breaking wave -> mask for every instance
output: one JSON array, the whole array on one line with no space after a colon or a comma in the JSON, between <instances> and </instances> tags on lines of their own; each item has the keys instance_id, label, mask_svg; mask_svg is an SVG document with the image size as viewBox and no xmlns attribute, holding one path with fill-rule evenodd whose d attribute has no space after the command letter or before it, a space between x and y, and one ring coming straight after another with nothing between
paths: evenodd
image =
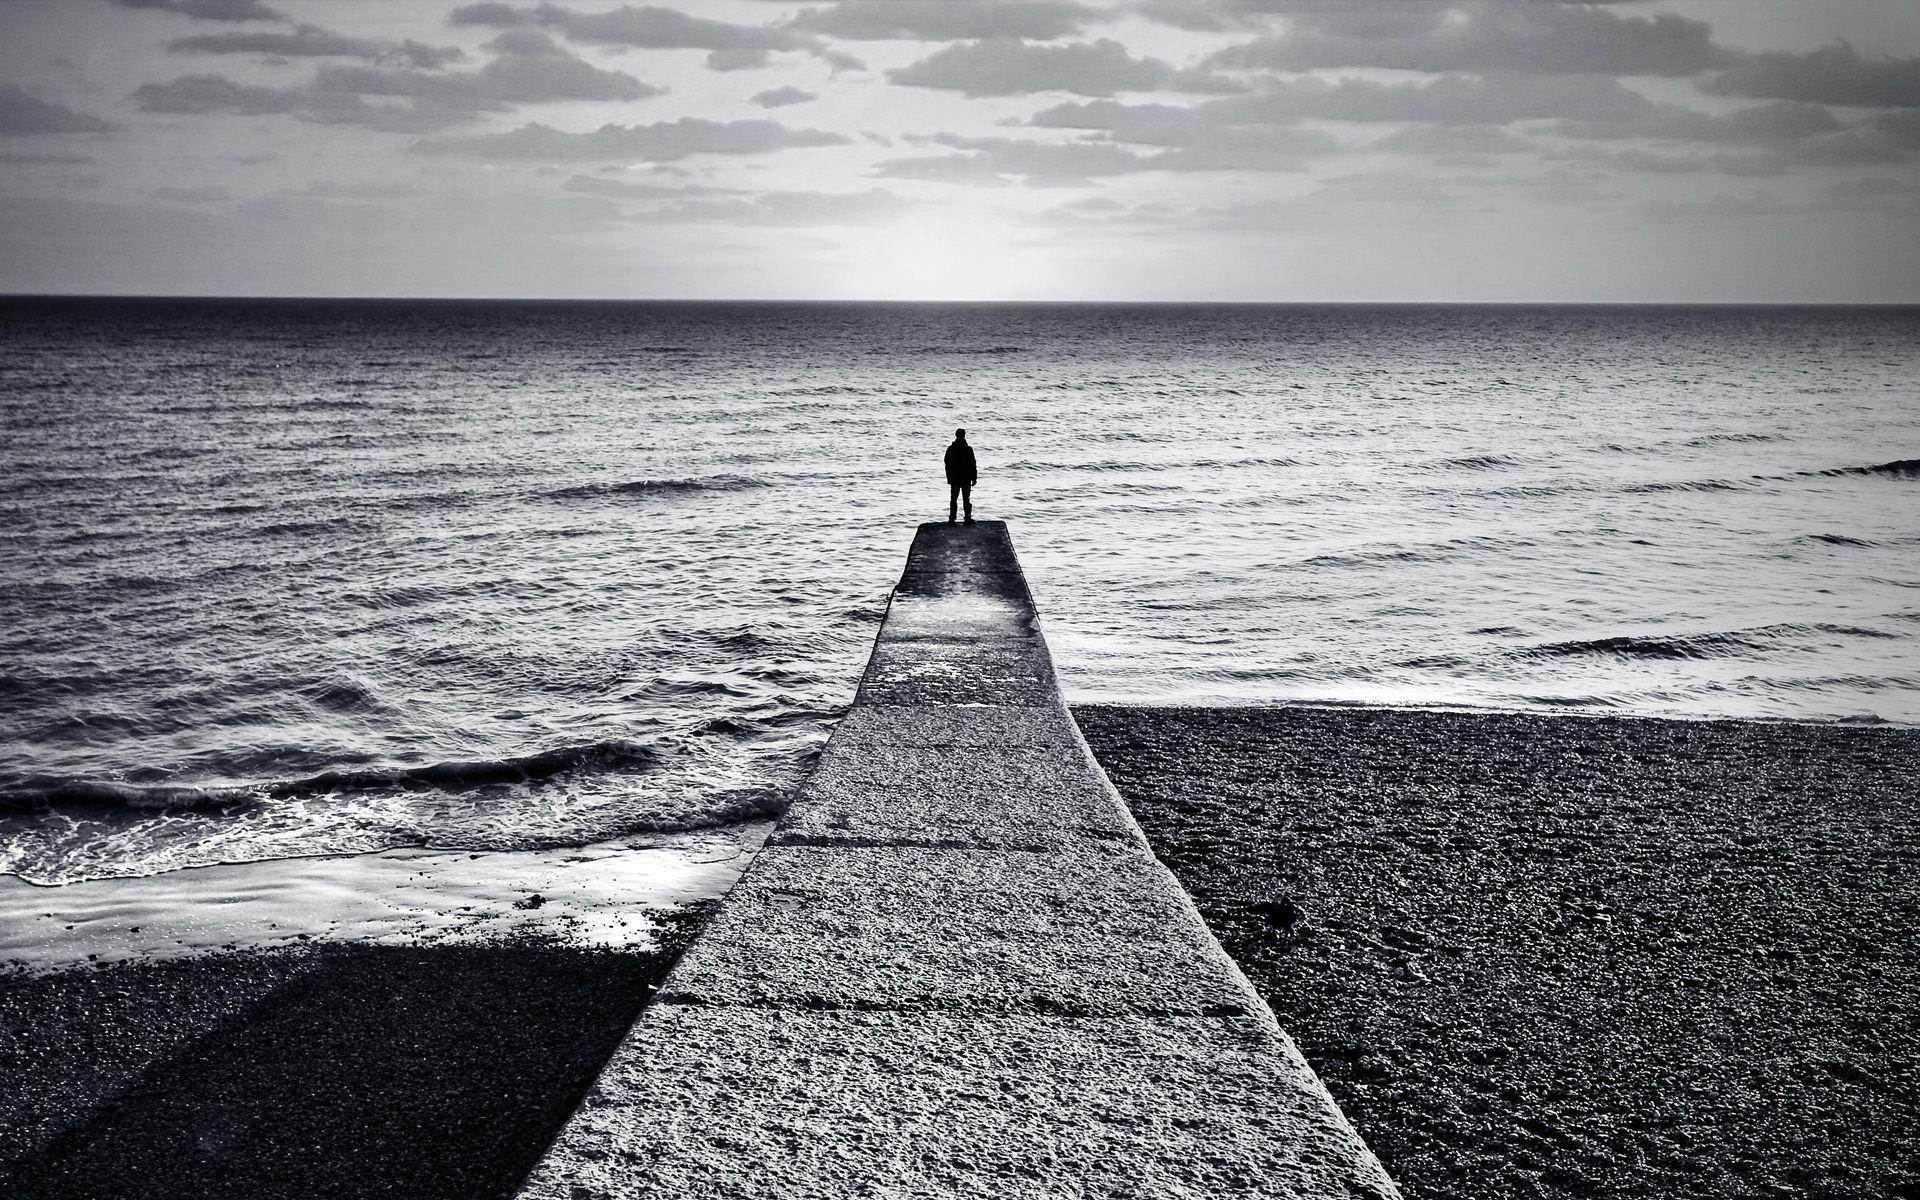
<instances>
[{"instance_id":1,"label":"breaking wave","mask_svg":"<svg viewBox=\"0 0 1920 1200\"><path fill-rule=\"evenodd\" d=\"M1851 466L1799 472L1802 477L1878 476L1907 479L1920 479L1920 459L1900 459L1877 464Z\"/></svg>"},{"instance_id":2,"label":"breaking wave","mask_svg":"<svg viewBox=\"0 0 1920 1200\"><path fill-rule=\"evenodd\" d=\"M1691 492L1712 492L1737 490L1752 486L1754 481L1747 480L1710 479L1705 480L1657 481L1625 485L1621 490L1628 493Z\"/></svg>"},{"instance_id":3,"label":"breaking wave","mask_svg":"<svg viewBox=\"0 0 1920 1200\"><path fill-rule=\"evenodd\" d=\"M672 495L705 492L730 492L770 486L770 481L755 476L735 475L717 475L698 477L636 480L618 483L594 483L567 487L544 493L550 499L579 499L626 495Z\"/></svg>"},{"instance_id":4,"label":"breaking wave","mask_svg":"<svg viewBox=\"0 0 1920 1200\"><path fill-rule=\"evenodd\" d=\"M1796 641L1832 638L1887 638L1897 636L1877 629L1831 623L1779 624L1740 630L1674 635L1623 635L1586 639L1576 639L1517 648L1509 653L1518 658L1546 658L1600 655L1649 660L1698 660L1788 648Z\"/></svg>"},{"instance_id":5,"label":"breaking wave","mask_svg":"<svg viewBox=\"0 0 1920 1200\"><path fill-rule=\"evenodd\" d=\"M1016 345L992 345L976 347L952 346L923 346L897 349L885 348L870 348L866 353L881 355L1009 355L1031 352L1031 347Z\"/></svg>"},{"instance_id":6,"label":"breaking wave","mask_svg":"<svg viewBox=\"0 0 1920 1200\"><path fill-rule=\"evenodd\" d=\"M23 786L0 791L0 811L31 811L69 807L147 810L184 809L224 809L259 801L385 789L458 792L488 786L536 783L574 772L612 773L645 771L659 761L655 750L634 742L610 739L578 746L558 747L525 755L493 759L459 760L413 766L345 767L294 779L250 785L140 785L108 780L30 778Z\"/></svg>"},{"instance_id":7,"label":"breaking wave","mask_svg":"<svg viewBox=\"0 0 1920 1200\"><path fill-rule=\"evenodd\" d=\"M1519 455L1505 454L1479 454L1470 456L1441 459L1426 465L1441 468L1471 470L1493 470L1521 464L1524 460Z\"/></svg>"}]
</instances>

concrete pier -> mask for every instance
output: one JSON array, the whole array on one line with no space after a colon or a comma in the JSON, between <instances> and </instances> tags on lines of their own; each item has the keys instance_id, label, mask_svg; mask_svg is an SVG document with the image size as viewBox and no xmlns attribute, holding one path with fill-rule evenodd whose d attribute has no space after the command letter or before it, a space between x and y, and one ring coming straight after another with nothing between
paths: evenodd
<instances>
[{"instance_id":1,"label":"concrete pier","mask_svg":"<svg viewBox=\"0 0 1920 1200\"><path fill-rule=\"evenodd\" d=\"M1389 1200L1400 1195L1143 837L1089 752L1061 698L1031 600L1003 522L920 527L854 704L778 830L622 1044L520 1194L528 1200L604 1200L633 1197L1251 1197Z\"/></svg>"}]
</instances>

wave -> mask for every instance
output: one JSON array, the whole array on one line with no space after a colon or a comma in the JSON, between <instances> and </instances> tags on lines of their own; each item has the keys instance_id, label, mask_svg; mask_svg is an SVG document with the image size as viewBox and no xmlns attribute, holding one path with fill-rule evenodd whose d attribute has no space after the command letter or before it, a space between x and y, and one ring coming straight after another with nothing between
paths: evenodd
<instances>
[{"instance_id":1,"label":"wave","mask_svg":"<svg viewBox=\"0 0 1920 1200\"><path fill-rule=\"evenodd\" d=\"M1626 485L1621 491L1628 493L1693 492L1712 492L1738 490L1753 486L1753 480L1707 479L1703 480L1660 481Z\"/></svg>"},{"instance_id":2,"label":"wave","mask_svg":"<svg viewBox=\"0 0 1920 1200\"><path fill-rule=\"evenodd\" d=\"M1340 567L1392 563L1442 561L1462 551L1508 550L1524 548L1533 544L1531 540L1486 536L1474 536L1423 545L1355 549L1314 555L1298 561L1295 566Z\"/></svg>"},{"instance_id":3,"label":"wave","mask_svg":"<svg viewBox=\"0 0 1920 1200\"><path fill-rule=\"evenodd\" d=\"M1574 491L1591 490L1590 486L1582 483L1510 485L1488 489L1480 494L1490 497L1506 499L1519 499L1536 498L1559 495Z\"/></svg>"},{"instance_id":4,"label":"wave","mask_svg":"<svg viewBox=\"0 0 1920 1200\"><path fill-rule=\"evenodd\" d=\"M1523 460L1520 456L1507 454L1482 454L1468 456L1435 460L1425 465L1438 468L1454 468L1472 470L1492 470L1521 464Z\"/></svg>"},{"instance_id":5,"label":"wave","mask_svg":"<svg viewBox=\"0 0 1920 1200\"><path fill-rule=\"evenodd\" d=\"M1297 467L1302 465L1299 460L1285 457L1251 457L1235 459L1197 459L1188 464L1192 468L1221 469L1241 467Z\"/></svg>"},{"instance_id":6,"label":"wave","mask_svg":"<svg viewBox=\"0 0 1920 1200\"><path fill-rule=\"evenodd\" d=\"M821 385L808 387L775 390L767 393L770 397L781 398L843 396L864 396L877 394L876 389L849 385Z\"/></svg>"},{"instance_id":7,"label":"wave","mask_svg":"<svg viewBox=\"0 0 1920 1200\"><path fill-rule=\"evenodd\" d=\"M1878 476L1907 479L1920 479L1920 459L1900 459L1877 464L1852 466L1797 472L1798 477Z\"/></svg>"},{"instance_id":8,"label":"wave","mask_svg":"<svg viewBox=\"0 0 1920 1200\"><path fill-rule=\"evenodd\" d=\"M1835 533L1815 533L1801 536L1800 541L1840 546L1870 547L1880 544L1871 540Z\"/></svg>"},{"instance_id":9,"label":"wave","mask_svg":"<svg viewBox=\"0 0 1920 1200\"><path fill-rule=\"evenodd\" d=\"M1631 493L1686 491L1708 492L1738 490L1768 483L1816 478L1871 477L1903 479L1920 479L1920 459L1900 459L1881 463L1796 471L1786 475L1756 475L1741 479L1713 479L1646 482L1626 485L1622 490Z\"/></svg>"},{"instance_id":10,"label":"wave","mask_svg":"<svg viewBox=\"0 0 1920 1200\"><path fill-rule=\"evenodd\" d=\"M623 495L669 495L713 491L736 491L771 486L770 481L756 476L734 475L638 480L619 483L593 483L557 489L544 493L547 498L562 499L581 499Z\"/></svg>"},{"instance_id":11,"label":"wave","mask_svg":"<svg viewBox=\"0 0 1920 1200\"><path fill-rule=\"evenodd\" d=\"M145 810L234 808L267 799L284 799L386 789L456 792L491 786L539 782L575 772L613 773L647 770L658 762L658 754L647 746L619 739L609 739L578 746L560 747L519 756L442 762L415 766L359 767L333 769L296 779L252 785L140 785L108 780L32 777L21 787L0 790L0 811L30 811L74 807Z\"/></svg>"},{"instance_id":12,"label":"wave","mask_svg":"<svg viewBox=\"0 0 1920 1200\"><path fill-rule=\"evenodd\" d=\"M1782 435L1750 432L1730 432L1704 435L1683 441L1679 444L1690 447L1703 447L1717 444L1769 442L1782 440Z\"/></svg>"},{"instance_id":13,"label":"wave","mask_svg":"<svg viewBox=\"0 0 1920 1200\"><path fill-rule=\"evenodd\" d=\"M1112 461L1052 462L1026 460L1016 460L998 468L1004 471L1034 471L1038 472L1081 471L1095 472L1162 471L1183 469L1192 464L1170 462Z\"/></svg>"},{"instance_id":14,"label":"wave","mask_svg":"<svg viewBox=\"0 0 1920 1200\"><path fill-rule=\"evenodd\" d=\"M873 355L1005 355L1031 352L1032 347L1011 345L993 345L980 347L926 346L895 349L882 347L869 349L865 353Z\"/></svg>"},{"instance_id":15,"label":"wave","mask_svg":"<svg viewBox=\"0 0 1920 1200\"><path fill-rule=\"evenodd\" d=\"M1587 639L1576 639L1516 648L1508 653L1519 658L1544 658L1604 655L1634 659L1671 660L1699 660L1780 649L1792 640L1812 637L1885 639L1900 636L1872 628L1832 623L1791 623L1740 630L1671 635L1619 635Z\"/></svg>"},{"instance_id":16,"label":"wave","mask_svg":"<svg viewBox=\"0 0 1920 1200\"><path fill-rule=\"evenodd\" d=\"M352 517L337 517L328 519L279 522L257 527L248 531L252 536L295 536L330 533L358 526L362 523Z\"/></svg>"},{"instance_id":17,"label":"wave","mask_svg":"<svg viewBox=\"0 0 1920 1200\"><path fill-rule=\"evenodd\" d=\"M1093 391L1112 388L1123 388L1131 386L1134 381L1119 379L1098 378L1044 383L1034 385L1041 390L1074 391ZM1167 392L1156 390L1154 394L1163 395L1172 394Z\"/></svg>"},{"instance_id":18,"label":"wave","mask_svg":"<svg viewBox=\"0 0 1920 1200\"><path fill-rule=\"evenodd\" d=\"M305 696L315 706L341 712L361 711L381 707L379 701L370 689L359 684L346 681L337 681L317 685L305 690Z\"/></svg>"},{"instance_id":19,"label":"wave","mask_svg":"<svg viewBox=\"0 0 1920 1200\"><path fill-rule=\"evenodd\" d=\"M126 457L126 462L140 462L153 460L170 461L180 461L199 457L209 452L205 446L158 446L131 454Z\"/></svg>"}]
</instances>

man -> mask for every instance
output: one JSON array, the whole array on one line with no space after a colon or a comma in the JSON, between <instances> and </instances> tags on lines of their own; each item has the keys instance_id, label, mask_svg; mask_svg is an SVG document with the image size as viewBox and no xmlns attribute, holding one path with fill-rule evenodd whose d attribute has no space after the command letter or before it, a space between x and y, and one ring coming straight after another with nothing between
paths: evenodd
<instances>
[{"instance_id":1,"label":"man","mask_svg":"<svg viewBox=\"0 0 1920 1200\"><path fill-rule=\"evenodd\" d=\"M945 471L950 490L949 523L954 523L960 503L964 499L966 523L972 524L971 489L977 480L977 465L972 448L966 441L964 428L956 429L955 441L945 451Z\"/></svg>"}]
</instances>

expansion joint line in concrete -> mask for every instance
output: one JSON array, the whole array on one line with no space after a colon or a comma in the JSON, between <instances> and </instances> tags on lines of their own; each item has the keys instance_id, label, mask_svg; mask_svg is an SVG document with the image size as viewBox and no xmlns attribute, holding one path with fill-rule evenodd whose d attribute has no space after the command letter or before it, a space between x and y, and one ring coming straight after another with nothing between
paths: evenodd
<instances>
[{"instance_id":1,"label":"expansion joint line in concrete","mask_svg":"<svg viewBox=\"0 0 1920 1200\"><path fill-rule=\"evenodd\" d=\"M630 1197L1250 1197L1393 1200L1399 1193L1145 839L1089 752L1061 698L1036 612L1003 522L920 527L852 705L775 833L662 986L520 1193L527 1200L609 1200Z\"/></svg>"}]
</instances>

